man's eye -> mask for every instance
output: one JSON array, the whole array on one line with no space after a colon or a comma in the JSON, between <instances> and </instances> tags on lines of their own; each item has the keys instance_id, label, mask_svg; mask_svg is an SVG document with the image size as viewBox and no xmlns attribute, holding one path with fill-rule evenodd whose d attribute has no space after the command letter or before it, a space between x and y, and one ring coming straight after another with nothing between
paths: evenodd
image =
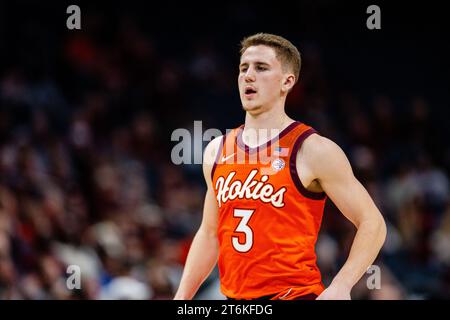
<instances>
[{"instance_id":1,"label":"man's eye","mask_svg":"<svg viewBox=\"0 0 450 320\"><path fill-rule=\"evenodd\" d=\"M267 70L267 68L265 67L259 66L258 65L257 70L262 71Z\"/></svg>"},{"instance_id":2,"label":"man's eye","mask_svg":"<svg viewBox=\"0 0 450 320\"><path fill-rule=\"evenodd\" d=\"M246 72L247 70L247 68L241 68L241 72Z\"/></svg>"}]
</instances>

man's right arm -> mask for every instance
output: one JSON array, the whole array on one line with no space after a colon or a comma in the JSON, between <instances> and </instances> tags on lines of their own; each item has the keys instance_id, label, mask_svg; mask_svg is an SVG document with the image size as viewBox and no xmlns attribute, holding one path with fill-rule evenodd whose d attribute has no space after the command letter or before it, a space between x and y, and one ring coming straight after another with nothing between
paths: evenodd
<instances>
[{"instance_id":1,"label":"man's right arm","mask_svg":"<svg viewBox=\"0 0 450 320\"><path fill-rule=\"evenodd\" d=\"M207 192L205 197L202 222L194 238L190 248L179 287L174 298L176 300L185 300L192 299L201 285L209 275L213 269L218 259L219 249L217 234L218 210L211 179L211 174L213 166L222 138L218 137L211 141L205 149L203 160L203 172L207 187Z\"/></svg>"}]
</instances>

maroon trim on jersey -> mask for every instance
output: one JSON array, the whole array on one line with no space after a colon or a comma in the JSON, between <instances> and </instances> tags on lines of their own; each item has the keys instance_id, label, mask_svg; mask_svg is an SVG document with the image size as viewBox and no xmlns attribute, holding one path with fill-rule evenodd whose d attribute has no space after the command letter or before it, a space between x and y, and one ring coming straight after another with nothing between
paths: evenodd
<instances>
[{"instance_id":1,"label":"maroon trim on jersey","mask_svg":"<svg viewBox=\"0 0 450 320\"><path fill-rule=\"evenodd\" d=\"M271 300L276 296L279 294L277 293L278 294L273 294L256 298L246 299L242 299L226 297L228 301L229 300ZM316 300L316 299L318 296L316 294L312 293L310 294L305 295L292 299L293 300ZM279 298L278 300L280 300Z\"/></svg>"},{"instance_id":2,"label":"maroon trim on jersey","mask_svg":"<svg viewBox=\"0 0 450 320\"><path fill-rule=\"evenodd\" d=\"M312 134L317 133L312 127L301 134L297 139L293 147L289 162L290 170L291 177L294 183L298 190L303 196L316 200L323 200L326 196L325 192L313 192L306 189L303 185L299 177L298 172L296 165L296 157L299 150L304 140Z\"/></svg>"},{"instance_id":3,"label":"maroon trim on jersey","mask_svg":"<svg viewBox=\"0 0 450 320\"><path fill-rule=\"evenodd\" d=\"M238 130L237 136L236 138L238 147L239 147L246 152L250 154L252 154L265 148L266 148L270 147L272 143L274 143L279 140L290 132L296 127L301 124L301 122L295 121L289 125L284 129L280 132L280 134L269 141L259 146L255 147L250 147L245 144L242 138L242 134L245 126L241 126Z\"/></svg>"},{"instance_id":4,"label":"maroon trim on jersey","mask_svg":"<svg viewBox=\"0 0 450 320\"><path fill-rule=\"evenodd\" d=\"M227 134L223 136L222 137L218 152L211 171L211 183L213 184L214 175L216 168L218 162L222 153L223 147L226 141L227 135Z\"/></svg>"}]
</instances>

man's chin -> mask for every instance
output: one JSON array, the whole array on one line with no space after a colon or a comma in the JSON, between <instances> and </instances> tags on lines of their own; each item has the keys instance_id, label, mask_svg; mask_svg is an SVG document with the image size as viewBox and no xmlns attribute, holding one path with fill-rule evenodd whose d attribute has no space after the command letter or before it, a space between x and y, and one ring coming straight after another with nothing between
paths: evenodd
<instances>
[{"instance_id":1,"label":"man's chin","mask_svg":"<svg viewBox=\"0 0 450 320\"><path fill-rule=\"evenodd\" d=\"M262 112L262 106L258 105L243 105L243 110L252 115L256 115Z\"/></svg>"},{"instance_id":2,"label":"man's chin","mask_svg":"<svg viewBox=\"0 0 450 320\"><path fill-rule=\"evenodd\" d=\"M261 107L260 105L248 104L244 104L243 107L244 111L250 112L252 111L256 111L262 108Z\"/></svg>"}]
</instances>

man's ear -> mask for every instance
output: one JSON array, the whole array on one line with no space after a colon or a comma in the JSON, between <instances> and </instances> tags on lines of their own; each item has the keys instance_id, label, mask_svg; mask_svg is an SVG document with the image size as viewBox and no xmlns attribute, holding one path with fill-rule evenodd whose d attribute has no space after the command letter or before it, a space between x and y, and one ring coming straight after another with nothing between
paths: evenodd
<instances>
[{"instance_id":1,"label":"man's ear","mask_svg":"<svg viewBox=\"0 0 450 320\"><path fill-rule=\"evenodd\" d=\"M295 84L296 83L296 79L294 75L290 73L288 73L283 79L282 88L282 92L289 92Z\"/></svg>"}]
</instances>

